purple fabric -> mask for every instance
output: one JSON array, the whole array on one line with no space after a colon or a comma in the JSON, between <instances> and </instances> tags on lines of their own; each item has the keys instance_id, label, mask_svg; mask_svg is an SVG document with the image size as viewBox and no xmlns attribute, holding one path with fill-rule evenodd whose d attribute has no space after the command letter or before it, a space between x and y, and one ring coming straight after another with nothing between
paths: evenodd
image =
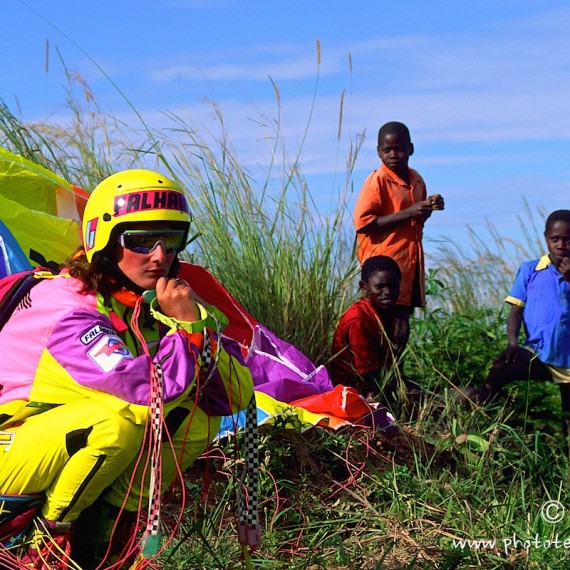
<instances>
[{"instance_id":1,"label":"purple fabric","mask_svg":"<svg viewBox=\"0 0 570 570\"><path fill-rule=\"evenodd\" d=\"M249 368L253 378L255 389L283 402L289 402L331 390L333 387L327 371L323 366L317 368L307 357L292 345L282 340L262 325L258 324L254 332L251 350L246 359L246 364Z\"/></svg>"},{"instance_id":2,"label":"purple fabric","mask_svg":"<svg viewBox=\"0 0 570 570\"><path fill-rule=\"evenodd\" d=\"M385 430L387 432L398 431L399 429L392 415L388 412L386 408L380 406L371 413L365 416L358 421L356 425L360 425L377 429Z\"/></svg>"},{"instance_id":3,"label":"purple fabric","mask_svg":"<svg viewBox=\"0 0 570 570\"><path fill-rule=\"evenodd\" d=\"M40 386L43 394L50 393L52 400L42 400L48 403L60 404L70 397L69 391L76 391L76 385L115 396L126 402L146 406L150 400L150 360L146 355L133 356L117 334L109 318L97 310L96 296L79 294L81 283L73 278L59 277L44 280L31 289L27 306L14 313L0 333L0 342L3 352L2 402L28 398L32 385ZM169 403L184 395L194 380L198 348L191 343L182 332L163 337L157 349L154 359L161 362L163 370L164 402ZM61 370L44 353L46 348ZM70 376L76 383L69 381Z\"/></svg>"}]
</instances>

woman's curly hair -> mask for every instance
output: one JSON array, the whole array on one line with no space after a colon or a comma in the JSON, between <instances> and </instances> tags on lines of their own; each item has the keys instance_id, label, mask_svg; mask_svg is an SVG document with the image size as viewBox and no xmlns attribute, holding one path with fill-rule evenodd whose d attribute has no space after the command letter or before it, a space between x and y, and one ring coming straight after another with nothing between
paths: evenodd
<instances>
[{"instance_id":1,"label":"woman's curly hair","mask_svg":"<svg viewBox=\"0 0 570 570\"><path fill-rule=\"evenodd\" d=\"M99 256L95 256L91 263L88 261L83 246L79 246L71 257L64 261L61 267L67 271L72 277L76 278L82 282L83 286L80 292L85 294L88 293L100 293L105 299L109 298L112 292L120 289L120 285L113 279L109 276L105 266L104 258Z\"/></svg>"}]
</instances>

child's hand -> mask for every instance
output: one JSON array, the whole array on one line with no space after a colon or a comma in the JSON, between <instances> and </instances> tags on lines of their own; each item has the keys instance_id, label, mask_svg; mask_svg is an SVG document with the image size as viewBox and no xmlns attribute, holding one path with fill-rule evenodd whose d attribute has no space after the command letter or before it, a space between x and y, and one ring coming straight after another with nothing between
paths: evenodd
<instances>
[{"instance_id":1,"label":"child's hand","mask_svg":"<svg viewBox=\"0 0 570 570\"><path fill-rule=\"evenodd\" d=\"M500 354L498 356L495 360L495 362L503 360L507 364L512 362L513 363L516 361L519 350L518 345L508 345L506 349Z\"/></svg>"},{"instance_id":2,"label":"child's hand","mask_svg":"<svg viewBox=\"0 0 570 570\"><path fill-rule=\"evenodd\" d=\"M562 259L558 268L560 272L564 277L566 281L570 281L570 257L562 257Z\"/></svg>"},{"instance_id":3,"label":"child's hand","mask_svg":"<svg viewBox=\"0 0 570 570\"><path fill-rule=\"evenodd\" d=\"M444 210L445 205L443 197L439 194L435 194L430 196L426 199L430 202L432 209L433 210Z\"/></svg>"},{"instance_id":4,"label":"child's hand","mask_svg":"<svg viewBox=\"0 0 570 570\"><path fill-rule=\"evenodd\" d=\"M432 215L433 207L429 199L421 201L417 202L409 208L410 216L413 219L424 221L428 219Z\"/></svg>"}]
</instances>

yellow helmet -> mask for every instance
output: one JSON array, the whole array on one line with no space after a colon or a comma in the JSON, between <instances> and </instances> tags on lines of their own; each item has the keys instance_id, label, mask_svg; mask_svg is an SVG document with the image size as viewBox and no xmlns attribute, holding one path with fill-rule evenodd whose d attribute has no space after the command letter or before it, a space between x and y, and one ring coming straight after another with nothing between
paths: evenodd
<instances>
[{"instance_id":1,"label":"yellow helmet","mask_svg":"<svg viewBox=\"0 0 570 570\"><path fill-rule=\"evenodd\" d=\"M186 198L180 186L172 180L154 171L139 169L133 169L116 173L103 180L92 192L85 207L82 229L83 242L88 261L92 261L94 255L106 248L113 236L113 231L120 225L141 222L166 221L185 224L188 231L191 218Z\"/></svg>"}]
</instances>

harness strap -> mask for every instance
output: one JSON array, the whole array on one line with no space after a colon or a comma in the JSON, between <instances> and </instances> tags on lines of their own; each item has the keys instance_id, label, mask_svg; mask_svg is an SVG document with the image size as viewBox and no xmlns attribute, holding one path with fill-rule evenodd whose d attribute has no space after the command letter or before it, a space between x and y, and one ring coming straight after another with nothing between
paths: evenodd
<instances>
[{"instance_id":1,"label":"harness strap","mask_svg":"<svg viewBox=\"0 0 570 570\"><path fill-rule=\"evenodd\" d=\"M245 456L245 462L243 470L241 484L238 488L238 509L239 513L238 532L238 540L243 547L248 546L253 550L258 547L261 541L261 532L258 519L258 501L259 460L258 443L257 408L255 396L253 394L246 411L246 420L244 434Z\"/></svg>"},{"instance_id":2,"label":"harness strap","mask_svg":"<svg viewBox=\"0 0 570 570\"><path fill-rule=\"evenodd\" d=\"M143 301L143 297L138 297L132 316L131 325L141 344L145 353L149 357L150 365L150 374L151 390L150 407L151 425L149 443L151 463L150 468L150 479L149 483L150 493L147 524L141 542L141 549L145 558L150 558L156 555L160 548L161 535L160 524L162 469L162 439L163 417L163 372L161 364L153 361L145 340L138 326L138 319Z\"/></svg>"}]
</instances>

